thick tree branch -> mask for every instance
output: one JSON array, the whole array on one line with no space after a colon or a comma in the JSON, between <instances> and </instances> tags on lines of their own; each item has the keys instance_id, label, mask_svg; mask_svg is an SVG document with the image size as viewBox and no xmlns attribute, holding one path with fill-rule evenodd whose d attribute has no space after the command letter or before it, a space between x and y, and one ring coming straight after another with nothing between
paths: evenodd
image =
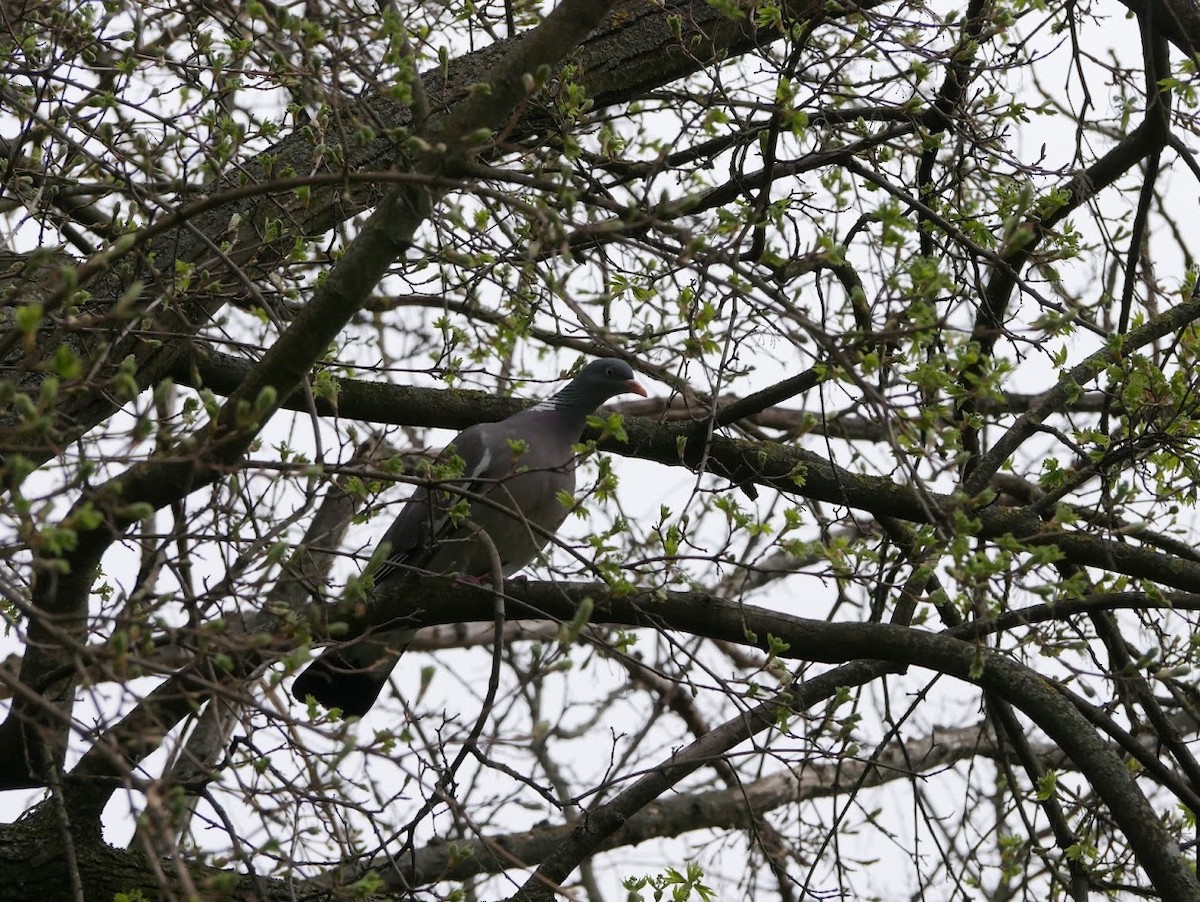
<instances>
[{"instance_id":1,"label":"thick tree branch","mask_svg":"<svg viewBox=\"0 0 1200 902\"><path fill-rule=\"evenodd\" d=\"M1033 545L1055 545L1074 563L1108 569L1186 591L1200 591L1200 563L1179 556L1082 532L1052 531L1043 521L1040 511L1029 506L975 508L954 496L918 491L885 478L854 473L811 451L791 445L745 441L713 435L705 448L708 462L718 473L738 474L738 481L749 481L795 495L919 523L938 522L960 509L979 521L979 535L990 538L1012 536ZM476 422L500 420L525 406L527 402L475 392L449 392L365 382L342 382L348 413L339 400L339 410L346 416L362 415L376 422L458 429ZM1109 363L1200 318L1200 300L1194 299L1171 309L1125 337L1118 347L1103 349L1069 371L1053 388L1039 396L1014 398L1029 407L981 463L976 480L999 467L1049 414L1066 406L1072 397ZM654 461L667 466L696 466L699 460L691 421L663 422L626 417L627 444L607 437L598 446L607 452ZM207 372L220 387L231 387L243 370L229 358L213 359ZM327 402L319 401L322 411L333 413ZM1129 539L1138 534L1125 530ZM596 432L585 437L598 440Z\"/></svg>"},{"instance_id":2,"label":"thick tree branch","mask_svg":"<svg viewBox=\"0 0 1200 902\"><path fill-rule=\"evenodd\" d=\"M1150 28L1164 37L1188 58L1194 58L1200 51L1200 6L1193 0L1120 0L1122 5L1147 21Z\"/></svg>"}]
</instances>

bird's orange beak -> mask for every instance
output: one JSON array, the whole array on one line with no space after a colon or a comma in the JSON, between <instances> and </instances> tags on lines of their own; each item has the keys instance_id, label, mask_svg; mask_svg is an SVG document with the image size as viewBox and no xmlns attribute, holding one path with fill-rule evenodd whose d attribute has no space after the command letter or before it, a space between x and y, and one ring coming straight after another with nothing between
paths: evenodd
<instances>
[{"instance_id":1,"label":"bird's orange beak","mask_svg":"<svg viewBox=\"0 0 1200 902\"><path fill-rule=\"evenodd\" d=\"M648 397L648 394L645 388L635 379L626 382L626 386L628 391L639 395L643 397Z\"/></svg>"}]
</instances>

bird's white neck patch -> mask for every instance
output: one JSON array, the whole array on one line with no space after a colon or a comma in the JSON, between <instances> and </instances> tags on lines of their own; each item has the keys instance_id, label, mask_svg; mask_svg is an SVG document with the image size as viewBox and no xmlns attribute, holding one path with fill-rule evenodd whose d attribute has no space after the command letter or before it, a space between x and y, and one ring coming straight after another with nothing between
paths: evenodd
<instances>
[{"instance_id":1,"label":"bird's white neck patch","mask_svg":"<svg viewBox=\"0 0 1200 902\"><path fill-rule=\"evenodd\" d=\"M492 453L490 448L485 447L484 452L481 458L472 469L470 473L464 474L470 478L478 478L482 473L486 472L492 461Z\"/></svg>"}]
</instances>

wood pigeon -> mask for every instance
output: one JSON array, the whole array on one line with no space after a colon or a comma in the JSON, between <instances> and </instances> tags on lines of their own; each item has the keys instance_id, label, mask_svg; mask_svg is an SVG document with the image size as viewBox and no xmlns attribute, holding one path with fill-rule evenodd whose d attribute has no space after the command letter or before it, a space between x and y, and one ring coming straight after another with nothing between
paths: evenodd
<instances>
[{"instance_id":1,"label":"wood pigeon","mask_svg":"<svg viewBox=\"0 0 1200 902\"><path fill-rule=\"evenodd\" d=\"M376 586L411 573L432 574L455 573L468 578L485 578L493 572L489 543L477 536L483 530L498 554L505 578L530 564L569 514L561 498L575 490L575 452L571 449L580 441L589 415L610 397L627 392L647 396L629 364L613 357L594 360L554 396L499 422L473 425L460 433L439 457L438 461L463 475L445 481L442 488L421 487L408 499L381 542L388 544L387 558L374 574ZM362 716L371 708L415 631L409 629L394 629L372 634L342 648L328 648L296 678L291 692L302 703L309 695L326 708L340 708L345 716ZM471 494L491 503L470 499Z\"/></svg>"}]
</instances>

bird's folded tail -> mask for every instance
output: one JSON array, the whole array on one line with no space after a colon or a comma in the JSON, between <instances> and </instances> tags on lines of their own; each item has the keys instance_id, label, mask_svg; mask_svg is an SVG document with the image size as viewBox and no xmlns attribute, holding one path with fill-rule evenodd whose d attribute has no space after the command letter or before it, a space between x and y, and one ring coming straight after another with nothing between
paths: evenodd
<instances>
[{"instance_id":1,"label":"bird's folded tail","mask_svg":"<svg viewBox=\"0 0 1200 902\"><path fill-rule=\"evenodd\" d=\"M380 633L343 648L328 648L299 674L292 686L292 695L303 704L310 695L326 709L339 708L345 717L365 715L374 704L387 682L390 674L413 637L412 629Z\"/></svg>"}]
</instances>

